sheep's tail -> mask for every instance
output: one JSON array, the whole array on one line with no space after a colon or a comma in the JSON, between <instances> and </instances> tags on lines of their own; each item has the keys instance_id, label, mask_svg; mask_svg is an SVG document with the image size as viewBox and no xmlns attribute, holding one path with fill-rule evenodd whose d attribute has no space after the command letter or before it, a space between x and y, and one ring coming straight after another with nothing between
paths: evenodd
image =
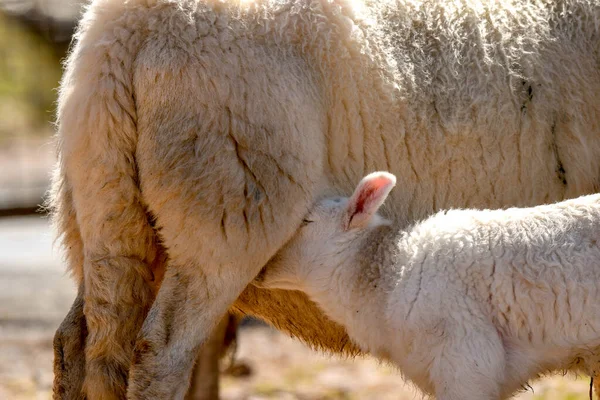
<instances>
[{"instance_id":1,"label":"sheep's tail","mask_svg":"<svg viewBox=\"0 0 600 400\"><path fill-rule=\"evenodd\" d=\"M50 218L53 229L56 234L56 240L60 242L65 258L67 269L78 284L83 283L83 246L77 221L71 192L65 175L65 171L61 168L59 161L59 166L55 170L52 179L51 188L46 201L45 205L50 214Z\"/></svg>"},{"instance_id":2,"label":"sheep's tail","mask_svg":"<svg viewBox=\"0 0 600 400\"><path fill-rule=\"evenodd\" d=\"M65 252L69 270L83 287L85 304L83 308L88 332L86 344L86 374L84 388L90 398L103 398L104 394L110 393L125 397L129 365L133 352L133 343L154 297L155 284L152 266L159 263L159 245L143 204L138 182L135 154L137 143L137 114L133 81L134 64L146 31L144 25L146 8L132 1L124 3L99 0L92 3L85 13L76 35L76 44L68 58L59 93L57 117L59 166L54 175L49 205L53 222Z\"/></svg>"}]
</instances>

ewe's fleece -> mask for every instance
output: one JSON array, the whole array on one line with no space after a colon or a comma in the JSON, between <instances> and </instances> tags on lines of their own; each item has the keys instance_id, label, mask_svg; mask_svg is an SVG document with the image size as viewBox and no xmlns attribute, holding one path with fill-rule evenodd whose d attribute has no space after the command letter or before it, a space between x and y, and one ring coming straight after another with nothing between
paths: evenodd
<instances>
[{"instance_id":1,"label":"ewe's fleece","mask_svg":"<svg viewBox=\"0 0 600 400\"><path fill-rule=\"evenodd\" d=\"M351 198L326 199L317 203L307 215L305 224L258 276L255 283L261 287L305 291L331 319L343 325L353 341L365 351L393 363L425 393L446 400L506 399L541 374L563 370L594 376L597 390L600 366L600 194L584 196L550 205L502 210L445 210L409 227L397 228L376 214L395 182L395 176L380 172L368 175L360 182Z\"/></svg>"},{"instance_id":2,"label":"ewe's fleece","mask_svg":"<svg viewBox=\"0 0 600 400\"><path fill-rule=\"evenodd\" d=\"M91 397L124 397L129 380L131 398L160 398L183 393L196 348L227 309L258 316L317 347L350 354L357 350L340 326L327 320L304 295L294 292L260 290L246 285L293 234L306 211L317 197L348 190L369 171L386 169L398 176L399 186L385 212L408 223L444 207L530 205L559 200L597 190L600 167L600 104L599 45L600 6L594 1L405 1L285 0L280 1L94 0L85 12L61 83L58 110L59 163L52 193L53 219L66 250L69 268L81 286L79 300L57 333L56 393L78 392L81 387L81 342L87 329L84 391ZM138 336L132 372L127 374Z\"/></svg>"}]
</instances>

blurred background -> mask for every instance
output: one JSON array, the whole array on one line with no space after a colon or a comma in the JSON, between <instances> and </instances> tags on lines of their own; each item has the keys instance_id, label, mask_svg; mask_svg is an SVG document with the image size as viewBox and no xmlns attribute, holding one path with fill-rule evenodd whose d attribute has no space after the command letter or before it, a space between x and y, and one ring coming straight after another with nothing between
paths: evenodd
<instances>
[{"instance_id":1,"label":"blurred background","mask_svg":"<svg viewBox=\"0 0 600 400\"><path fill-rule=\"evenodd\" d=\"M48 186L55 159L52 141L56 91L61 74L61 62L66 55L83 2L78 0L0 0L0 400L25 399L50 399L52 386L52 338L55 330L68 310L75 295L75 286L64 271L60 252L53 244L53 236L46 217L39 209ZM415 399L420 397L410 386L406 386L393 369L369 359L348 360L322 355L312 351L299 342L261 324L242 324L239 332L236 359L250 368L229 370L221 376L221 398L230 399ZM587 399L589 379L557 376L536 382L518 399Z\"/></svg>"}]
</instances>

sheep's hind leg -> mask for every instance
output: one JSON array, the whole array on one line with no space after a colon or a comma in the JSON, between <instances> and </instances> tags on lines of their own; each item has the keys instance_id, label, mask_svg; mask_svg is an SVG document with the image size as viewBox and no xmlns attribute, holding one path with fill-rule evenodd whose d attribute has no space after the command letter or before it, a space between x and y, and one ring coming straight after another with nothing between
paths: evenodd
<instances>
[{"instance_id":1,"label":"sheep's hind leg","mask_svg":"<svg viewBox=\"0 0 600 400\"><path fill-rule=\"evenodd\" d=\"M227 176L218 183L232 186L228 191L227 204L220 207L212 205L217 203L200 198L197 204L185 204L183 200L171 197L170 203L156 213L159 225L164 221L161 231L166 246L169 250L169 264L156 299L142 327L135 347L128 391L129 399L159 398L164 399L183 399L198 347L208 339L208 335L238 296L274 254L294 233L313 200L314 186L310 180L302 179L307 167L299 165L289 169L302 172L295 176L277 176L275 172L270 171L277 181L264 184L263 188L276 188L260 199L267 198L258 205L252 201L257 195ZM261 173L257 170L251 179L266 179L267 171ZM259 213L263 213L270 218L261 218ZM164 219L160 217L172 210ZM235 197L236 190L242 197ZM230 169L235 171L235 163ZM270 167L266 162L263 167Z\"/></svg>"},{"instance_id":2,"label":"sheep's hind leg","mask_svg":"<svg viewBox=\"0 0 600 400\"><path fill-rule=\"evenodd\" d=\"M276 252L295 232L313 201L320 177L319 171L311 170L309 161L304 162L299 156L291 159L299 164L274 167L272 158L247 164L240 170L235 160L213 178L209 167L196 175L204 178L228 195L223 197L217 190L197 189L198 196L169 197L166 201L156 200L159 206L155 212L165 245L169 250L169 264L156 299L142 327L135 347L128 391L129 399L159 398L164 399L183 398L190 376L197 348L208 339L208 335L238 296ZM247 165L252 165L256 168L250 174ZM152 202L159 197L149 196Z\"/></svg>"},{"instance_id":3,"label":"sheep's hind leg","mask_svg":"<svg viewBox=\"0 0 600 400\"><path fill-rule=\"evenodd\" d=\"M84 304L83 295L84 291L82 283L79 288L77 296L70 309L67 315L57 330L53 340L54 356L54 370L53 399L70 400L76 400L85 398L82 391L85 374L85 355L84 351L85 341L87 334L87 327L83 310Z\"/></svg>"},{"instance_id":4,"label":"sheep's hind leg","mask_svg":"<svg viewBox=\"0 0 600 400\"><path fill-rule=\"evenodd\" d=\"M183 398L187 387L181 383L189 381L195 355L198 349L207 339L208 333L215 328L215 324L244 288L266 262L268 258L235 268L218 260L204 258L204 262L196 264L180 264L173 260L174 264L169 266L157 298L144 323L136 344L128 394L130 399L144 399L148 398L177 399ZM214 268L220 264L223 268Z\"/></svg>"},{"instance_id":5,"label":"sheep's hind leg","mask_svg":"<svg viewBox=\"0 0 600 400\"><path fill-rule=\"evenodd\" d=\"M85 396L82 389L85 376L85 354L84 350L87 333L87 326L83 310L84 305L83 294L83 285L80 285L78 293L68 313L57 330L53 340L54 354L54 367L53 400L83 400ZM186 400L217 399L219 391L219 361L223 351L225 330L228 326L229 318L226 316L210 338L209 342L201 348L198 354L190 388L186 396Z\"/></svg>"},{"instance_id":6,"label":"sheep's hind leg","mask_svg":"<svg viewBox=\"0 0 600 400\"><path fill-rule=\"evenodd\" d=\"M244 42L244 47L232 46L224 55L222 46L211 47L216 41L207 40L203 51L212 55L198 65L189 62L189 57L177 48L163 54L173 58L173 64L182 70L164 75L146 90L146 98L161 96L174 103L137 102L145 110L138 122L139 137L136 158L139 168L141 192L169 254L165 277L136 341L128 391L130 399L183 399L193 365L196 349L206 341L210 333L240 294L268 261L294 234L317 195L327 184L324 171L325 153L325 116L308 68L303 70L301 60L280 58L254 44ZM230 71L224 68L232 54L238 54L246 67ZM221 86L229 88L226 97L221 90ZM251 52L246 51L249 45L257 48Z\"/></svg>"},{"instance_id":7,"label":"sheep's hind leg","mask_svg":"<svg viewBox=\"0 0 600 400\"><path fill-rule=\"evenodd\" d=\"M159 293L144 323L136 344L128 394L130 399L160 398L164 399L183 398L186 388L183 382L188 382L197 348L206 341L209 333L246 286L256 275L274 253L292 234L301 221L303 215L290 209L305 210L312 200L297 193L292 199L300 199L304 203L300 208L296 202L278 202L279 208L290 220L288 224L266 227L274 234L265 242L264 234L256 232L251 226L246 237L246 227L236 235L232 226L229 232L227 241L218 228L210 235L199 234L204 228L197 228L197 233L187 233L177 236L182 238L195 237L203 238L195 246L199 254L188 255L184 253L173 252ZM196 218L186 220L187 227L205 224L206 219ZM179 249L184 245L176 241L166 245L171 249ZM168 229L167 231L165 237L168 242Z\"/></svg>"}]
</instances>

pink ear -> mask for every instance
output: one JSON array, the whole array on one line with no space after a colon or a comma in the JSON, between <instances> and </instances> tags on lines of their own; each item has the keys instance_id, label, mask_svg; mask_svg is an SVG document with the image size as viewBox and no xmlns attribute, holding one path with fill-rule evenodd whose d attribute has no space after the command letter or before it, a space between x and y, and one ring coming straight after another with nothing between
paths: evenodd
<instances>
[{"instance_id":1,"label":"pink ear","mask_svg":"<svg viewBox=\"0 0 600 400\"><path fill-rule=\"evenodd\" d=\"M364 177L358 185L350 199L347 206L347 210L346 229L362 228L368 224L373 216L384 202L390 192L396 183L396 177L390 173L384 172L375 172Z\"/></svg>"}]
</instances>

